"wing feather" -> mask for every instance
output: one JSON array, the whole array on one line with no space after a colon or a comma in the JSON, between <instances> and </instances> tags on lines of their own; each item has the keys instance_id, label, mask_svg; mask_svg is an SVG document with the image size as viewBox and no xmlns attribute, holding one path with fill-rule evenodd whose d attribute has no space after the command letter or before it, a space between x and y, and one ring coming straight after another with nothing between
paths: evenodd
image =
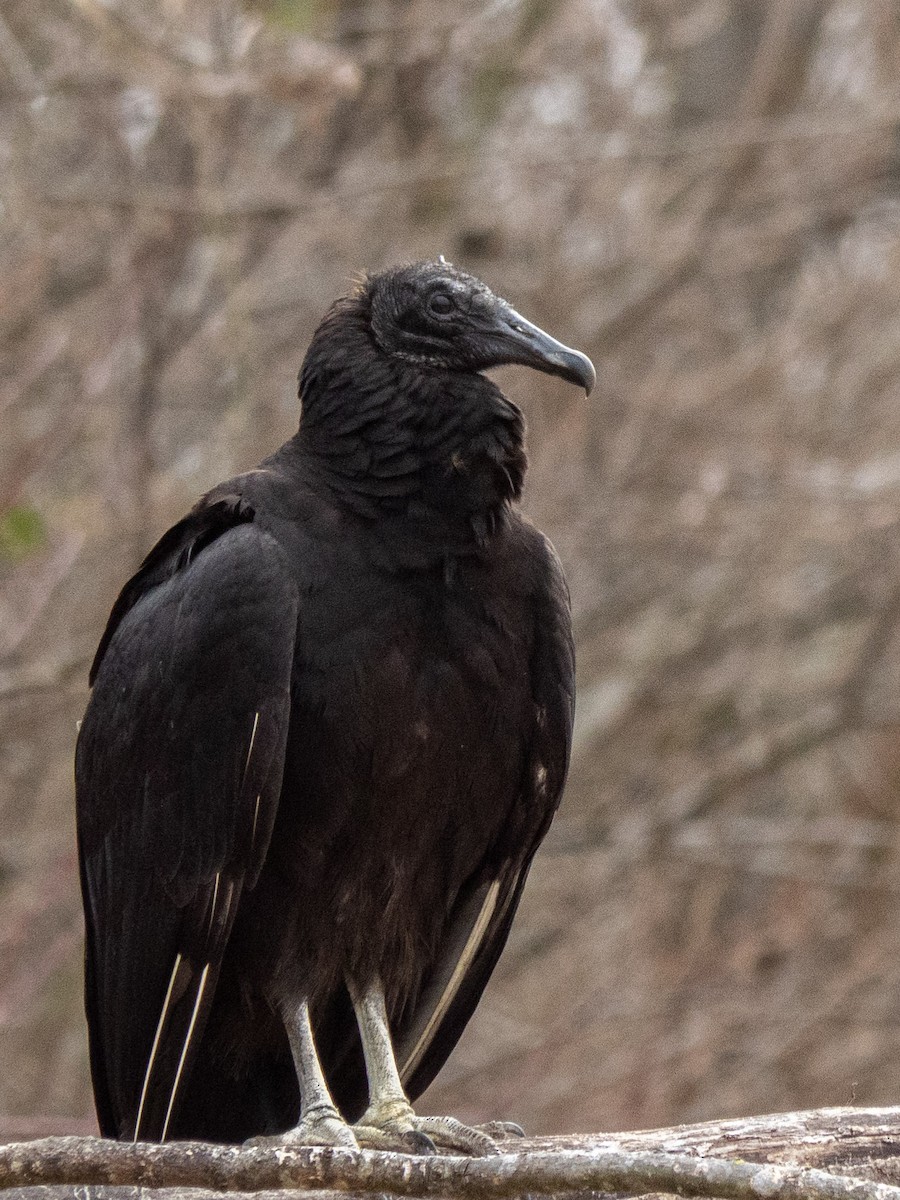
<instances>
[{"instance_id":1,"label":"wing feather","mask_svg":"<svg viewBox=\"0 0 900 1200\"><path fill-rule=\"evenodd\" d=\"M453 1049L475 1009L505 945L534 856L559 805L568 768L574 715L575 667L568 589L559 559L549 540L532 530L532 546L541 580L536 599L535 622L536 635L531 659L532 727L527 742L529 749L518 808L525 821L511 822L502 845L491 852L500 866L462 892L454 908L436 964L411 1014L404 1014L394 1032L401 1074L410 1099L415 1099L429 1085Z\"/></svg>"},{"instance_id":2,"label":"wing feather","mask_svg":"<svg viewBox=\"0 0 900 1200\"><path fill-rule=\"evenodd\" d=\"M219 501L200 508L166 534L117 601L93 668L94 690L80 731L76 760L79 851L86 920L86 999L96 1100L104 1134L163 1141L177 1111L215 991L219 968L243 890L253 886L264 861L279 799L290 706L290 684L297 619L297 596L276 541L254 524L252 511L238 502Z\"/></svg>"},{"instance_id":3,"label":"wing feather","mask_svg":"<svg viewBox=\"0 0 900 1200\"><path fill-rule=\"evenodd\" d=\"M501 889L501 882L495 879L477 889L453 924L453 934L446 941L439 968L430 981L428 993L420 997L416 1007L416 1018L404 1032L403 1039L395 1048L401 1079L406 1085L413 1078L438 1030L446 1019L463 983L471 970L496 912Z\"/></svg>"},{"instance_id":4,"label":"wing feather","mask_svg":"<svg viewBox=\"0 0 900 1200\"><path fill-rule=\"evenodd\" d=\"M423 980L416 1001L391 1018L395 1053L407 1096L413 1101L427 1088L451 1053L476 1007L503 950L534 857L560 802L568 766L574 710L575 670L568 590L556 552L541 534L527 526L537 579L534 614L535 635L530 665L532 697L530 729L522 730L527 747L519 793L511 802L512 816L497 845L486 847L483 864L458 892L435 961ZM328 1072L334 1095L345 1115L358 1116L366 1105L365 1077L351 1010L346 1002L336 1002L327 1019L327 1037L333 1049Z\"/></svg>"}]
</instances>

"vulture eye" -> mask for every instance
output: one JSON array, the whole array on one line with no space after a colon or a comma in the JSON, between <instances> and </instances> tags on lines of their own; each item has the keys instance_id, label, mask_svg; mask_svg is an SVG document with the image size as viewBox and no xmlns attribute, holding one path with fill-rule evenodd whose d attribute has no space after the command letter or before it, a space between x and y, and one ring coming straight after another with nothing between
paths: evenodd
<instances>
[{"instance_id":1,"label":"vulture eye","mask_svg":"<svg viewBox=\"0 0 900 1200\"><path fill-rule=\"evenodd\" d=\"M436 315L445 315L451 312L454 306L454 302L448 294L441 292L437 292L429 299L428 304L429 310Z\"/></svg>"}]
</instances>

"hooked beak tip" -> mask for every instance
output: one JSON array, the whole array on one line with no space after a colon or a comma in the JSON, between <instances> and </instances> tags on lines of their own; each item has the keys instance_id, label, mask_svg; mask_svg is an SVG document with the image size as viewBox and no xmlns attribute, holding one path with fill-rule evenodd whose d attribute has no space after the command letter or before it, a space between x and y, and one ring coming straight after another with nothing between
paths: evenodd
<instances>
[{"instance_id":1,"label":"hooked beak tip","mask_svg":"<svg viewBox=\"0 0 900 1200\"><path fill-rule=\"evenodd\" d=\"M561 376L571 382L580 384L584 389L586 397L590 395L596 383L596 371L593 364L589 358L580 352L566 348L567 349L551 353L546 356L547 361L553 365Z\"/></svg>"}]
</instances>

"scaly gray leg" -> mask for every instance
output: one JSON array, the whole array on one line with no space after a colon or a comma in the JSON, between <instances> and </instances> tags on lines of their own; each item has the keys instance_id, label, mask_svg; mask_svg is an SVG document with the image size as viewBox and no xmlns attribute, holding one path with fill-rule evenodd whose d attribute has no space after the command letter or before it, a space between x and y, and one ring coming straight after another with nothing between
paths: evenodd
<instances>
[{"instance_id":1,"label":"scaly gray leg","mask_svg":"<svg viewBox=\"0 0 900 1200\"><path fill-rule=\"evenodd\" d=\"M360 1032L369 1085L369 1106L354 1128L359 1144L376 1148L409 1149L434 1152L438 1146L475 1155L497 1153L496 1142L486 1134L451 1117L420 1117L416 1115L404 1091L396 1064L389 1027L383 989L378 983L359 993L348 983Z\"/></svg>"},{"instance_id":2,"label":"scaly gray leg","mask_svg":"<svg viewBox=\"0 0 900 1200\"><path fill-rule=\"evenodd\" d=\"M301 1094L301 1113L298 1125L282 1134L256 1137L247 1141L247 1145L282 1145L286 1144L321 1145L356 1148L358 1144L353 1131L338 1111L329 1091L318 1057L313 1036L308 1005L305 999L296 1010L283 1014Z\"/></svg>"}]
</instances>

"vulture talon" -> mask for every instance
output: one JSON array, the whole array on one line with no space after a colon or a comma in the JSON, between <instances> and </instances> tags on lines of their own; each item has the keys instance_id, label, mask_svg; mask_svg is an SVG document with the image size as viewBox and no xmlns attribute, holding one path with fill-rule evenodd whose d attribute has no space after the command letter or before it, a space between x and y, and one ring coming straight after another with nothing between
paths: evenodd
<instances>
[{"instance_id":1,"label":"vulture talon","mask_svg":"<svg viewBox=\"0 0 900 1200\"><path fill-rule=\"evenodd\" d=\"M353 1127L360 1147L375 1149L398 1150L418 1155L432 1155L445 1151L480 1157L499 1153L495 1140L478 1128L467 1126L453 1117L419 1116L411 1112L408 1117L401 1119L392 1116L382 1124L375 1124L376 1117L369 1116Z\"/></svg>"},{"instance_id":2,"label":"vulture talon","mask_svg":"<svg viewBox=\"0 0 900 1200\"><path fill-rule=\"evenodd\" d=\"M437 1153L438 1149L435 1143L429 1136L417 1129L410 1129L403 1136L404 1142L409 1146L412 1153L423 1155L433 1155Z\"/></svg>"},{"instance_id":3,"label":"vulture talon","mask_svg":"<svg viewBox=\"0 0 900 1200\"><path fill-rule=\"evenodd\" d=\"M435 1155L439 1150L433 1140L414 1127L404 1128L398 1123L382 1126L358 1123L352 1127L359 1146L364 1149L383 1150L418 1155Z\"/></svg>"},{"instance_id":4,"label":"vulture talon","mask_svg":"<svg viewBox=\"0 0 900 1200\"><path fill-rule=\"evenodd\" d=\"M243 1144L248 1147L265 1148L273 1148L299 1146L328 1146L337 1148L358 1149L360 1145L353 1130L335 1110L329 1112L317 1112L309 1114L302 1118L298 1125L282 1133L273 1135L260 1135L246 1140Z\"/></svg>"},{"instance_id":5,"label":"vulture talon","mask_svg":"<svg viewBox=\"0 0 900 1200\"><path fill-rule=\"evenodd\" d=\"M476 1127L469 1126L453 1117L428 1116L416 1118L416 1128L425 1133L442 1149L464 1153L478 1157L494 1155L500 1153L495 1139Z\"/></svg>"},{"instance_id":6,"label":"vulture talon","mask_svg":"<svg viewBox=\"0 0 900 1200\"><path fill-rule=\"evenodd\" d=\"M473 1127L477 1130L496 1140L502 1140L513 1138L521 1139L526 1137L526 1133L522 1126L515 1122L509 1121L496 1120Z\"/></svg>"}]
</instances>

